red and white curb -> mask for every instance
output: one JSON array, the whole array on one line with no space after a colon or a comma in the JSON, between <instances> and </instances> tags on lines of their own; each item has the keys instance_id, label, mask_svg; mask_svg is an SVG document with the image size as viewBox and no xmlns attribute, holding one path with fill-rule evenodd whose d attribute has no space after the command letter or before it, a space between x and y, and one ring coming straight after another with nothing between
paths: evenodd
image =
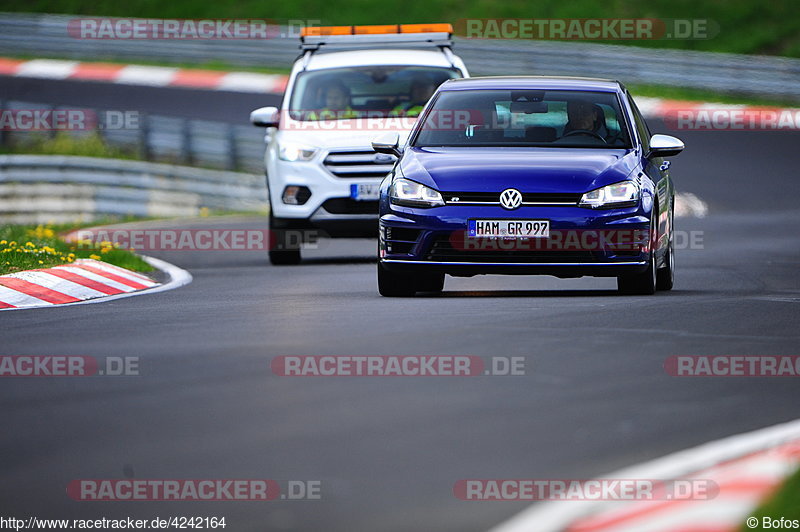
<instances>
[{"instance_id":1,"label":"red and white curb","mask_svg":"<svg viewBox=\"0 0 800 532\"><path fill-rule=\"evenodd\" d=\"M775 122L771 124L764 123L753 129L774 130L796 130L800 124L797 119L800 114L800 108L757 105L737 104L675 100L640 96L635 96L636 102L642 114L647 118L665 118L675 122L682 115L686 115L687 122L676 129L693 130L747 130L745 118L754 117L767 113L775 114ZM742 120L742 124L738 126L732 121L737 117ZM787 122L782 124L778 119L779 115L783 115ZM756 125L761 123L756 119Z\"/></svg>"},{"instance_id":2,"label":"red and white curb","mask_svg":"<svg viewBox=\"0 0 800 532\"><path fill-rule=\"evenodd\" d=\"M559 501L535 505L495 528L490 532L737 532L759 504L779 487L784 479L800 468L800 420L791 422L709 443L605 476L611 479L701 479L714 481L719 487L718 496L703 500L619 501Z\"/></svg>"},{"instance_id":3,"label":"red and white curb","mask_svg":"<svg viewBox=\"0 0 800 532\"><path fill-rule=\"evenodd\" d=\"M170 279L167 283L161 284L144 275L100 261L89 259L80 259L70 264L43 269L31 270L0 276L0 310L14 310L91 303L172 289L189 283L192 278L189 273L166 262L150 257L142 257L150 264L168 274Z\"/></svg>"},{"instance_id":4,"label":"red and white curb","mask_svg":"<svg viewBox=\"0 0 800 532\"><path fill-rule=\"evenodd\" d=\"M28 78L37 78L61 80L95 81L131 85L138 85L160 87L178 87L240 92L281 94L285 91L288 76L245 72L233 72L153 66L100 63L44 59L22 60L0 58L0 75Z\"/></svg>"}]
</instances>

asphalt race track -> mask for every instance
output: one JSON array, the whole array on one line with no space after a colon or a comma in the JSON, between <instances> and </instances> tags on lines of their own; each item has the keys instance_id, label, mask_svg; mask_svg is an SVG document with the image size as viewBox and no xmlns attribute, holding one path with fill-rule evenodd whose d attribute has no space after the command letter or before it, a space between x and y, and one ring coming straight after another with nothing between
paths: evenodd
<instances>
[{"instance_id":1,"label":"asphalt race track","mask_svg":"<svg viewBox=\"0 0 800 532\"><path fill-rule=\"evenodd\" d=\"M323 241L298 267L271 267L262 252L165 252L152 254L191 271L195 281L177 290L97 304L0 313L0 355L138 356L141 376L69 378L5 378L0 383L0 508L5 515L79 519L109 517L225 516L232 531L481 531L525 509L527 502L461 502L451 490L458 479L483 478L585 479L714 439L797 418L800 389L792 378L685 378L668 376L662 364L671 355L800 355L800 255L797 160L798 132L674 132L654 122L653 130L682 136L688 149L673 161L672 173L679 190L695 193L709 204L708 217L677 219L678 230L702 232L702 246L678 250L675 290L649 297L620 297L611 279L560 280L548 277L502 277L448 278L443 295L397 300L377 295L372 240ZM0 90L7 98L124 108L242 122L253 107L274 102L263 96L115 86L0 78ZM77 502L64 493L71 479L222 479L255 478L322 481L322 500L251 502ZM396 355L435 354L526 357L525 377L323 378L278 377L270 371L270 359L280 355ZM148 223L149 227L267 228L263 217Z\"/></svg>"}]
</instances>

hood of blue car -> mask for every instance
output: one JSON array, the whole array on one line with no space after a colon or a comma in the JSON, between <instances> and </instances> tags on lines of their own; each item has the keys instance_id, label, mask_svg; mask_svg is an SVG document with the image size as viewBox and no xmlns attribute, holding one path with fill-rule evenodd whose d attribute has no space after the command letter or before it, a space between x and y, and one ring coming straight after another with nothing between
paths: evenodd
<instances>
[{"instance_id":1,"label":"hood of blue car","mask_svg":"<svg viewBox=\"0 0 800 532\"><path fill-rule=\"evenodd\" d=\"M543 192L580 193L625 179L637 168L638 158L635 151L620 149L540 148L407 148L401 162L401 172L406 177L444 192L499 192L507 188L516 188L523 192Z\"/></svg>"}]
</instances>

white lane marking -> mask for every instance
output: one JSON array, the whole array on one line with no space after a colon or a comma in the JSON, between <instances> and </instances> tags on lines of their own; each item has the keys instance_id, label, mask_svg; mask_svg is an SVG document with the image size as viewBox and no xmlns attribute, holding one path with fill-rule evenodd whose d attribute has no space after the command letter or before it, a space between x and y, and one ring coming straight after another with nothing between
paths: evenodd
<instances>
[{"instance_id":1,"label":"white lane marking","mask_svg":"<svg viewBox=\"0 0 800 532\"><path fill-rule=\"evenodd\" d=\"M46 306L52 306L53 304L34 297L16 290L11 289L4 286L0 286L0 302L1 302L21 308L27 307ZM0 309L1 310L15 310L13 309Z\"/></svg>"},{"instance_id":2,"label":"white lane marking","mask_svg":"<svg viewBox=\"0 0 800 532\"><path fill-rule=\"evenodd\" d=\"M253 73L239 72L233 72L223 76L215 90L222 90L242 92L256 92L260 93L271 92L275 92L274 88L282 81L282 76Z\"/></svg>"},{"instance_id":3,"label":"white lane marking","mask_svg":"<svg viewBox=\"0 0 800 532\"><path fill-rule=\"evenodd\" d=\"M28 77L54 79L65 79L72 75L72 74L80 62L74 61L52 60L45 59L34 59L36 60L27 61L20 65L14 75L18 77Z\"/></svg>"},{"instance_id":4,"label":"white lane marking","mask_svg":"<svg viewBox=\"0 0 800 532\"><path fill-rule=\"evenodd\" d=\"M131 292L137 290L134 288L111 279L78 267L65 265L66 266L57 266L51 269L57 269L62 270L81 276L85 278L102 284L107 286L121 290L125 292Z\"/></svg>"},{"instance_id":5,"label":"white lane marking","mask_svg":"<svg viewBox=\"0 0 800 532\"><path fill-rule=\"evenodd\" d=\"M134 65L128 65L119 71L114 83L138 85L159 86L165 86L170 84L178 73L179 69L167 67L157 67Z\"/></svg>"},{"instance_id":6,"label":"white lane marking","mask_svg":"<svg viewBox=\"0 0 800 532\"><path fill-rule=\"evenodd\" d=\"M675 194L675 217L687 217L704 218L708 212L708 205L694 194L685 192L680 192Z\"/></svg>"},{"instance_id":7,"label":"white lane marking","mask_svg":"<svg viewBox=\"0 0 800 532\"><path fill-rule=\"evenodd\" d=\"M105 296L106 294L96 290L53 275L43 271L24 271L8 275L8 277L14 277L46 288L81 300Z\"/></svg>"},{"instance_id":8,"label":"white lane marking","mask_svg":"<svg viewBox=\"0 0 800 532\"><path fill-rule=\"evenodd\" d=\"M796 440L800 438L800 419L714 441L606 475L601 478L648 479L676 479L756 452L763 451ZM556 502L552 502L531 506L505 522L491 529L490 532L560 532L576 520L589 514L602 507L595 501L572 501L569 506Z\"/></svg>"},{"instance_id":9,"label":"white lane marking","mask_svg":"<svg viewBox=\"0 0 800 532\"><path fill-rule=\"evenodd\" d=\"M56 308L69 306L99 303L117 299L157 293L174 289L189 284L193 279L192 275L187 271L176 266L156 258L141 255L139 256L154 267L166 273L170 278L169 282L150 288L127 293L114 295L78 302L53 305L41 302L48 307L41 306L36 308ZM27 310L23 308L17 309L10 308L8 309L0 309L0 311ZM9 304L15 304L9 301Z\"/></svg>"}]
</instances>

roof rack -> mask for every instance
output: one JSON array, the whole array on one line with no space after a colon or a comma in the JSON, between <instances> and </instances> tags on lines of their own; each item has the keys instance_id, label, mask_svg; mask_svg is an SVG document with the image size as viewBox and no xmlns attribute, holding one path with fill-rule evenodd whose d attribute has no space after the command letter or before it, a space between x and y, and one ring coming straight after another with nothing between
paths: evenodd
<instances>
[{"instance_id":1,"label":"roof rack","mask_svg":"<svg viewBox=\"0 0 800 532\"><path fill-rule=\"evenodd\" d=\"M377 45L393 47L406 47L410 46L423 47L433 46L448 49L452 47L452 24L409 24L387 25L354 26L305 27L301 29L300 48L303 52L336 49L348 49L371 48Z\"/></svg>"}]
</instances>

